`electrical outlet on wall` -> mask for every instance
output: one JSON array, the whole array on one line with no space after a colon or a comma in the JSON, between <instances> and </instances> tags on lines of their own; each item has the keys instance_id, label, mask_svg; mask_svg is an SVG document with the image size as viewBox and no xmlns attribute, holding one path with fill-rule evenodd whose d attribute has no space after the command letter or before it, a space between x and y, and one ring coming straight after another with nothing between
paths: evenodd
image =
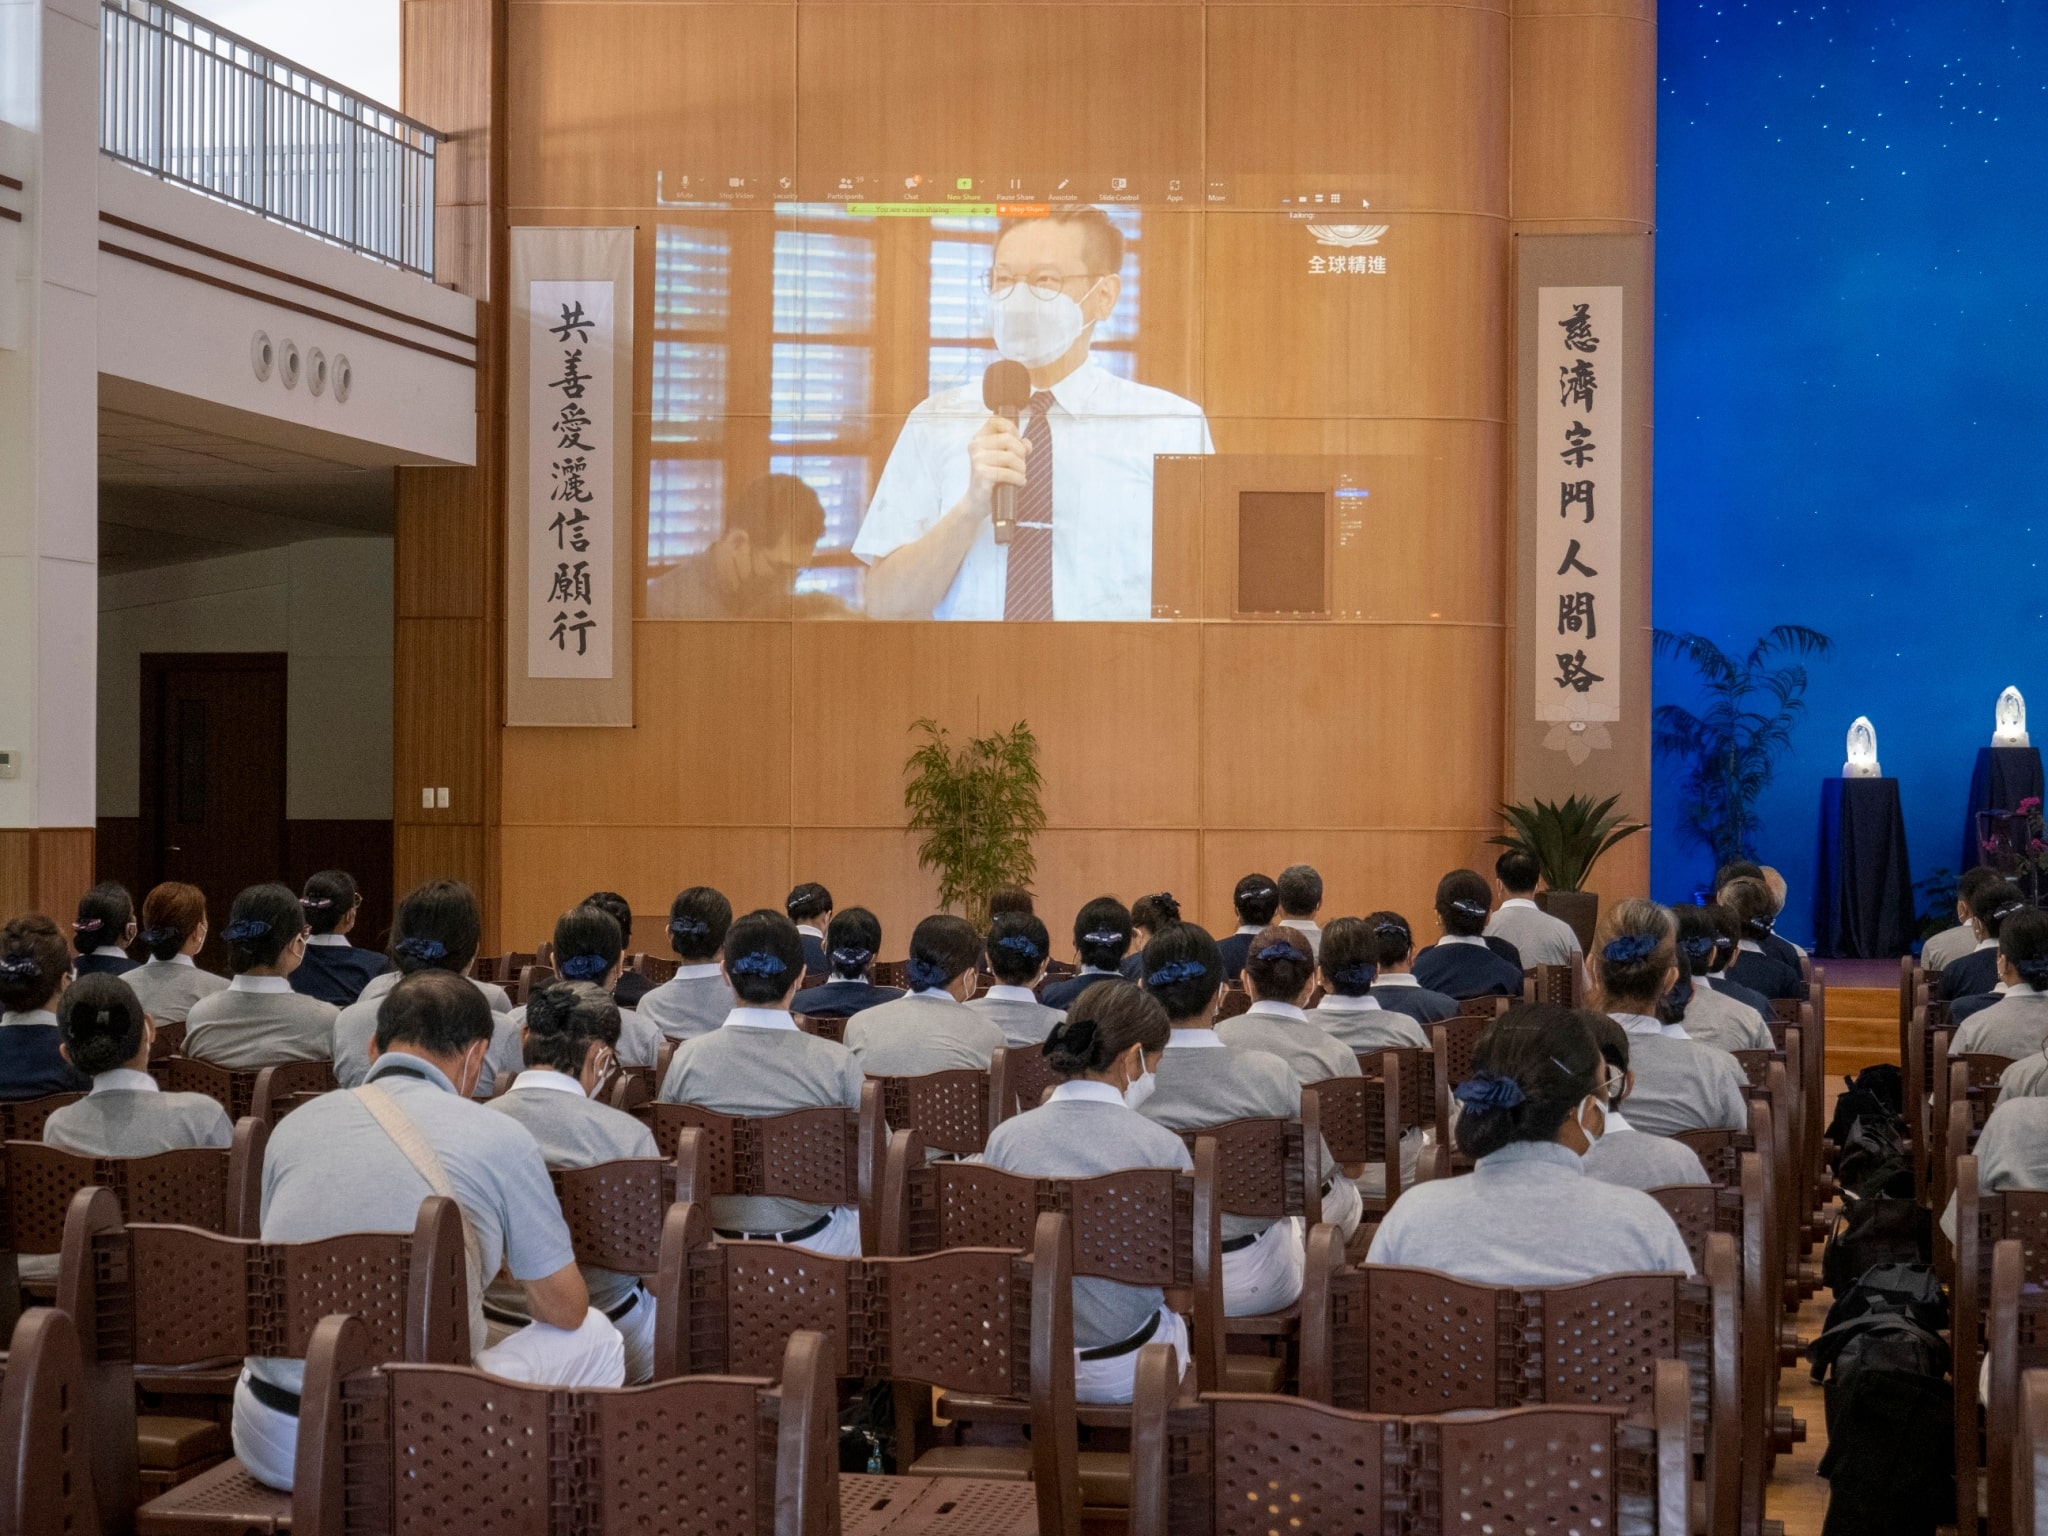
<instances>
[{"instance_id":1,"label":"electrical outlet on wall","mask_svg":"<svg viewBox=\"0 0 2048 1536\"><path fill-rule=\"evenodd\" d=\"M0 779L10 780L19 778L22 753L14 749L0 749Z\"/></svg>"}]
</instances>

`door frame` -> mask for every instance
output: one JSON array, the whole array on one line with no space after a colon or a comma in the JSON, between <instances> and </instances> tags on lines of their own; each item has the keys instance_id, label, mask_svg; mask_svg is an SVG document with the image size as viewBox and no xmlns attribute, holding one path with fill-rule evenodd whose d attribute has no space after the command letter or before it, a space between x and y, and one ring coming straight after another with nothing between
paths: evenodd
<instances>
[{"instance_id":1,"label":"door frame","mask_svg":"<svg viewBox=\"0 0 2048 1536\"><path fill-rule=\"evenodd\" d=\"M163 880L161 837L163 797L169 786L160 750L163 727L164 686L168 674L177 671L242 672L272 674L277 678L278 738L285 746L285 794L279 795L278 847L285 850L289 807L288 656L286 652L143 652L140 658L141 688L138 869L143 893ZM234 894L208 892L209 901Z\"/></svg>"}]
</instances>

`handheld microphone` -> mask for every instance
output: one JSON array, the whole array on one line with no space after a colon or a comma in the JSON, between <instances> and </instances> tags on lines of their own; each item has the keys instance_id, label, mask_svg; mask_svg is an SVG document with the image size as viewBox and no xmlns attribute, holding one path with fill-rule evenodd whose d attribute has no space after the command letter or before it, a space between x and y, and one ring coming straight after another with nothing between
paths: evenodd
<instances>
[{"instance_id":1,"label":"handheld microphone","mask_svg":"<svg viewBox=\"0 0 2048 1536\"><path fill-rule=\"evenodd\" d=\"M1028 409L1033 392L1029 369L1014 360L1001 359L989 365L984 375L983 388L984 404L989 411L1021 426L1023 414ZM1018 486L1002 482L992 488L992 520L995 543L1005 546L1012 541L1017 517Z\"/></svg>"}]
</instances>

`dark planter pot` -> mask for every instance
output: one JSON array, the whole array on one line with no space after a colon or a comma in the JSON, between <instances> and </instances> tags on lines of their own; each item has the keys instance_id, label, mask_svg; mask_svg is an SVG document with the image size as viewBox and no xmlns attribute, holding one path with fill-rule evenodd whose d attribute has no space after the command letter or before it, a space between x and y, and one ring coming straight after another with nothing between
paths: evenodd
<instances>
[{"instance_id":1,"label":"dark planter pot","mask_svg":"<svg viewBox=\"0 0 2048 1536\"><path fill-rule=\"evenodd\" d=\"M1574 931L1584 952L1590 953L1598 918L1599 898L1598 894L1579 891L1540 891L1536 898L1539 908L1567 923Z\"/></svg>"}]
</instances>

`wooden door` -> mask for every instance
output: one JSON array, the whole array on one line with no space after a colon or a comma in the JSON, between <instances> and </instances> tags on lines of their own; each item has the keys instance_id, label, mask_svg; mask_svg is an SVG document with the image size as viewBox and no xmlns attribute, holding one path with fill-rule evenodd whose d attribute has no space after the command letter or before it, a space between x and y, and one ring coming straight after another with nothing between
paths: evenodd
<instances>
[{"instance_id":1,"label":"wooden door","mask_svg":"<svg viewBox=\"0 0 2048 1536\"><path fill-rule=\"evenodd\" d=\"M188 882L205 892L214 933L224 927L234 895L249 885L286 878L286 656L281 653L155 653L142 655L141 856L145 887L166 880ZM224 947L212 936L198 962L207 969L225 969Z\"/></svg>"}]
</instances>

